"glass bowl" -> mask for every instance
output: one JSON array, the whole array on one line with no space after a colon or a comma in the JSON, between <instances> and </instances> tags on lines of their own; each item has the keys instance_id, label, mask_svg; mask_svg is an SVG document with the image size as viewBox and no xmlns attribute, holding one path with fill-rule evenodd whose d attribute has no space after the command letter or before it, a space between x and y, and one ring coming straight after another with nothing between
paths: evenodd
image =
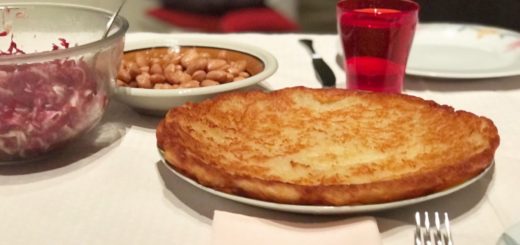
<instances>
[{"instance_id":1,"label":"glass bowl","mask_svg":"<svg viewBox=\"0 0 520 245\"><path fill-rule=\"evenodd\" d=\"M41 3L14 3L12 4L0 4L0 96L0 164L23 161L36 158L73 140L96 125L103 115L109 100L109 84L114 82L123 52L125 34L128 28L128 21L122 17L117 17L107 38L101 39L112 13L105 10L84 6L76 5Z\"/></svg>"}]
</instances>

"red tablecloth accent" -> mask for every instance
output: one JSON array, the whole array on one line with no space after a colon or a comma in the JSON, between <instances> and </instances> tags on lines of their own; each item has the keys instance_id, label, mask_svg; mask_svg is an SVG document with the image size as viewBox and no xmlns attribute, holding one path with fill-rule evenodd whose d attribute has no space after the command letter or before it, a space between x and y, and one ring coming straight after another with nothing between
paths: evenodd
<instances>
[{"instance_id":1,"label":"red tablecloth accent","mask_svg":"<svg viewBox=\"0 0 520 245\"><path fill-rule=\"evenodd\" d=\"M148 11L149 15L178 27L184 28L195 29L208 32L293 32L299 29L298 24L273 9L266 7L259 7L257 8L248 8L230 11L220 16L210 15L174 10L166 8L156 8Z\"/></svg>"}]
</instances>

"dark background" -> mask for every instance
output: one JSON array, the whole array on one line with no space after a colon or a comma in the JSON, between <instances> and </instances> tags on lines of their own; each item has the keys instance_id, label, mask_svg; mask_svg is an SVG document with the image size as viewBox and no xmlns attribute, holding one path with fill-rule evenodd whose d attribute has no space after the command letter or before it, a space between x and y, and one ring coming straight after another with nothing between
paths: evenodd
<instances>
[{"instance_id":1,"label":"dark background","mask_svg":"<svg viewBox=\"0 0 520 245\"><path fill-rule=\"evenodd\" d=\"M500 27L517 31L520 31L520 0L415 0L422 6L419 15L420 21L425 22L452 22L477 24ZM302 32L317 33L336 33L336 22L335 18L337 0L298 0L299 6L298 12L299 14L299 22L302 27Z\"/></svg>"},{"instance_id":2,"label":"dark background","mask_svg":"<svg viewBox=\"0 0 520 245\"><path fill-rule=\"evenodd\" d=\"M415 0L421 5L420 16L420 20L424 22L456 22L482 24L520 31L520 0L435 0Z\"/></svg>"}]
</instances>

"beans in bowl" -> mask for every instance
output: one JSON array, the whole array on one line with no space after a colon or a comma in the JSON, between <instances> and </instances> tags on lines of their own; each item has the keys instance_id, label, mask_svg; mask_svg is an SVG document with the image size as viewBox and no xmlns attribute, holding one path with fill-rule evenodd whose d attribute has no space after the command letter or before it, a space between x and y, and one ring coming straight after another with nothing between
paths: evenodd
<instances>
[{"instance_id":1,"label":"beans in bowl","mask_svg":"<svg viewBox=\"0 0 520 245\"><path fill-rule=\"evenodd\" d=\"M189 88L212 86L245 79L259 72L263 69L263 65L259 65L257 59L235 51L222 49L199 47L195 48L183 48L178 51L168 48L153 48L126 52L123 58L117 77L117 85L124 87L142 88L151 89L166 89Z\"/></svg>"}]
</instances>

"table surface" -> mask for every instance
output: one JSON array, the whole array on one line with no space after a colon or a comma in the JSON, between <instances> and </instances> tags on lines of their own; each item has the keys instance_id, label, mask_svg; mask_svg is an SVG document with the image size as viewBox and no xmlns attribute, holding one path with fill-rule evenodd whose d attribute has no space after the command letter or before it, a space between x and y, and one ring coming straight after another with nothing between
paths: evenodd
<instances>
[{"instance_id":1,"label":"table surface","mask_svg":"<svg viewBox=\"0 0 520 245\"><path fill-rule=\"evenodd\" d=\"M155 127L160 119L139 114L118 101L112 101L101 124L77 142L49 157L35 163L6 166L0 166L0 244L176 244L205 245L211 243L211 227L213 211L220 210L262 217L303 222L321 222L349 218L360 214L324 216L295 214L273 211L238 203L201 191L178 178L163 165L156 150ZM520 144L519 110L520 106L520 77L468 80L432 79L417 77L406 77L404 93L418 96L491 118L498 128L502 140L495 157L496 164L490 172L473 184L452 194L422 203L395 209L363 214L376 217L384 245L412 244L414 211L448 211L452 220L452 231L456 244L496 244L504 230L520 221L520 197L517 190L520 185L520 157L517 148ZM275 74L261 84L272 90L297 85L321 87L315 77L307 50L296 41L302 36L315 40L315 48L332 68L339 82L337 87L345 87L344 73L338 61L336 36L332 35L268 34L172 34L180 36L202 36L206 38L218 38L251 43L271 51L278 58L279 68Z\"/></svg>"}]
</instances>

